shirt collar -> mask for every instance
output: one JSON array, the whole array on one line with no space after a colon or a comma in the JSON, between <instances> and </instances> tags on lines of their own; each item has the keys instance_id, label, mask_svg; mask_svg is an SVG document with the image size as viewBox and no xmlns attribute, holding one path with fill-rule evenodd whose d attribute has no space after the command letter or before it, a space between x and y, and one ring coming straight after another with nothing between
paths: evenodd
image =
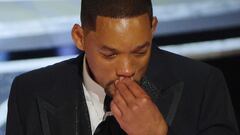
<instances>
[{"instance_id":1,"label":"shirt collar","mask_svg":"<svg viewBox=\"0 0 240 135\"><path fill-rule=\"evenodd\" d=\"M101 86L97 83L90 77L87 65L86 56L84 56L83 69L83 82L86 89L86 90L95 94L98 96L100 102L103 103L104 101L105 95L106 95L103 87Z\"/></svg>"}]
</instances>

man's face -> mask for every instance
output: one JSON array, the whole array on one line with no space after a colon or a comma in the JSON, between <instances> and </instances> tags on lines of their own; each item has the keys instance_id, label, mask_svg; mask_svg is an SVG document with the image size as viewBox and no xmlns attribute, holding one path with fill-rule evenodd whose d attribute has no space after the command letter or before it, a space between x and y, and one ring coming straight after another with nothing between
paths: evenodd
<instances>
[{"instance_id":1,"label":"man's face","mask_svg":"<svg viewBox=\"0 0 240 135\"><path fill-rule=\"evenodd\" d=\"M115 87L114 82L122 77L130 78L136 81L140 81L145 72L147 68L149 59L150 57L153 32L155 28L151 28L151 23L147 14L146 14L135 17L127 18L121 18L115 19L107 17L98 16L96 22L96 31L91 31L84 37L84 41L82 49L85 51L89 71L93 79L99 84L103 87L108 95L113 95L115 91Z\"/></svg>"}]
</instances>

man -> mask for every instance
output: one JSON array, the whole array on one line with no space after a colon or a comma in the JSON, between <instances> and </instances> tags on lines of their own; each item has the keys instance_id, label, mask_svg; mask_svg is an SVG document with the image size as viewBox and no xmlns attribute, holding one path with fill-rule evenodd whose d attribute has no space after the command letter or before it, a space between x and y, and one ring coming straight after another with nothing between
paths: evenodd
<instances>
[{"instance_id":1,"label":"man","mask_svg":"<svg viewBox=\"0 0 240 135\"><path fill-rule=\"evenodd\" d=\"M161 50L157 49L152 43L152 39L158 23L157 18L152 16L152 5L150 0L82 0L81 17L82 26L75 24L72 30L72 37L77 47L86 53L81 54L76 58L69 60L24 74L16 78L13 83L9 100L9 108L6 135L82 135L99 134L104 131L104 134L157 135L237 135L238 131L231 100L223 77L220 71L208 65ZM108 97L110 98L110 109L103 109Z\"/></svg>"}]
</instances>

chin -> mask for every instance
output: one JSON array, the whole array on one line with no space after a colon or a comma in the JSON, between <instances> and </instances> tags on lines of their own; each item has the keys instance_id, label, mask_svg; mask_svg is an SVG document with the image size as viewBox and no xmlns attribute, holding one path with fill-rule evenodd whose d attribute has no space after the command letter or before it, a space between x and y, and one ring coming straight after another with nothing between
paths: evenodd
<instances>
[{"instance_id":1,"label":"chin","mask_svg":"<svg viewBox=\"0 0 240 135\"><path fill-rule=\"evenodd\" d=\"M111 96L109 97L113 97L114 93L115 95L115 90L111 90L107 89L109 90L105 90L106 95Z\"/></svg>"},{"instance_id":2,"label":"chin","mask_svg":"<svg viewBox=\"0 0 240 135\"><path fill-rule=\"evenodd\" d=\"M113 83L111 86L110 84L110 86L105 88L105 92L107 95L112 97L113 96L115 92L115 87Z\"/></svg>"}]
</instances>

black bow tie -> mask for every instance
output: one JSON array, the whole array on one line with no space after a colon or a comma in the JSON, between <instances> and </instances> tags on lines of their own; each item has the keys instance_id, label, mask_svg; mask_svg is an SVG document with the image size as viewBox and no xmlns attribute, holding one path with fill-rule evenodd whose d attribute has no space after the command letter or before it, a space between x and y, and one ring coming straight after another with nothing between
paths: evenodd
<instances>
[{"instance_id":1,"label":"black bow tie","mask_svg":"<svg viewBox=\"0 0 240 135\"><path fill-rule=\"evenodd\" d=\"M118 123L114 117L115 116L110 115L105 115L108 114L109 114L110 110L110 105L112 98L110 96L106 95L104 101L104 106L105 116L103 117L107 117L99 124L94 133L94 135L126 135L126 134L120 127Z\"/></svg>"}]
</instances>

